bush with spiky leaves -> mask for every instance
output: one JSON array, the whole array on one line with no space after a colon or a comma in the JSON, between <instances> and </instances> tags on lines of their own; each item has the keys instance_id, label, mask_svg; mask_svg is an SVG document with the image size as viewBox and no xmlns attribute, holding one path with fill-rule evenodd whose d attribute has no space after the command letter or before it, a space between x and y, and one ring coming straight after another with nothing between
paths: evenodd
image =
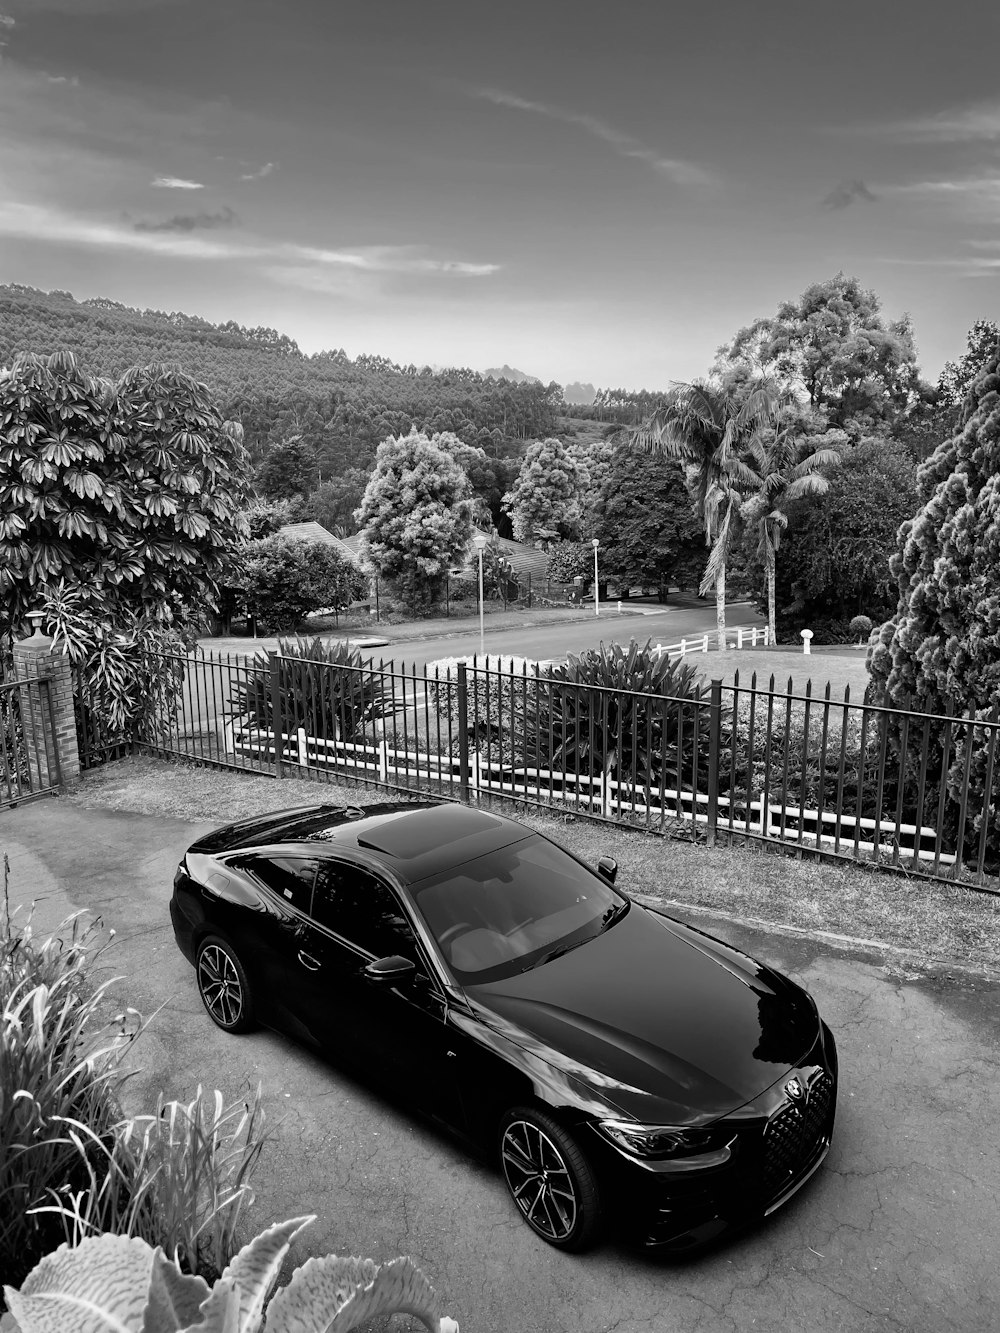
<instances>
[{"instance_id":1,"label":"bush with spiky leaves","mask_svg":"<svg viewBox=\"0 0 1000 1333\"><path fill-rule=\"evenodd\" d=\"M353 742L373 735L375 724L385 718L388 706L382 677L363 660L360 650L343 641L300 637L280 641L277 661L282 731L287 736L302 727L309 736ZM270 655L260 651L247 665L251 667L234 690L230 706L233 715L248 718L257 728L270 729L273 718L273 693Z\"/></svg>"},{"instance_id":2,"label":"bush with spiky leaves","mask_svg":"<svg viewBox=\"0 0 1000 1333\"><path fill-rule=\"evenodd\" d=\"M694 666L655 651L650 640L642 647L633 639L627 646L615 643L568 657L568 662L547 667L543 685L523 719L524 747L529 756L540 751L546 767L595 776L602 774L635 788L694 786L696 790L705 790L708 763L698 758L708 750L695 744L699 727L706 725L707 715L700 703L706 693Z\"/></svg>"},{"instance_id":3,"label":"bush with spiky leaves","mask_svg":"<svg viewBox=\"0 0 1000 1333\"><path fill-rule=\"evenodd\" d=\"M960 715L986 719L1000 697L1000 362L995 354L972 384L963 405L963 426L920 467L918 481L923 505L914 518L902 525L891 567L898 589L898 607L868 648L869 700L937 715L954 708ZM936 722L930 772L948 763L949 824L957 825L969 776L967 838L973 847L987 821L987 844L993 854L1000 852L1000 802L996 798L997 765L991 762L988 727L964 727ZM985 788L992 768L991 791Z\"/></svg>"}]
</instances>

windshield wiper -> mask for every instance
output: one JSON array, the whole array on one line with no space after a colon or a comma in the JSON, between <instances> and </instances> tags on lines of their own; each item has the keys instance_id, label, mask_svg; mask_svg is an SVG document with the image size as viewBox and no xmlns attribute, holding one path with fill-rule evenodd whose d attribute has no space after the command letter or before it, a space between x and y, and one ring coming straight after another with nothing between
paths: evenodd
<instances>
[{"instance_id":1,"label":"windshield wiper","mask_svg":"<svg viewBox=\"0 0 1000 1333\"><path fill-rule=\"evenodd\" d=\"M531 970L567 953L594 938L590 936L585 939L572 943L560 945L547 952L534 962L527 965L520 970L523 972Z\"/></svg>"},{"instance_id":2,"label":"windshield wiper","mask_svg":"<svg viewBox=\"0 0 1000 1333\"><path fill-rule=\"evenodd\" d=\"M629 901L622 901L611 906L605 913L602 918L601 927L602 932L608 928L628 909Z\"/></svg>"}]
</instances>

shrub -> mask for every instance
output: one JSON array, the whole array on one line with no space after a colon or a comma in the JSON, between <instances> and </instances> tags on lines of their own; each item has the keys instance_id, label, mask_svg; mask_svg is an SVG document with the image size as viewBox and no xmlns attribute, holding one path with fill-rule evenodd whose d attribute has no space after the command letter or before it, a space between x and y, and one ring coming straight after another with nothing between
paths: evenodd
<instances>
[{"instance_id":1,"label":"shrub","mask_svg":"<svg viewBox=\"0 0 1000 1333\"><path fill-rule=\"evenodd\" d=\"M454 603L462 603L478 600L478 576L463 575L449 576L448 585L448 601Z\"/></svg>"},{"instance_id":2,"label":"shrub","mask_svg":"<svg viewBox=\"0 0 1000 1333\"><path fill-rule=\"evenodd\" d=\"M368 582L355 565L336 548L324 543L272 536L247 544L242 553L233 585L263 633L274 634L296 629L309 613L328 607L342 608L365 593Z\"/></svg>"},{"instance_id":3,"label":"shrub","mask_svg":"<svg viewBox=\"0 0 1000 1333\"><path fill-rule=\"evenodd\" d=\"M289 1333L293 1330L323 1329L330 1333L347 1333L376 1316L406 1313L416 1316L431 1333L460 1333L454 1320L439 1315L437 1295L409 1258L399 1258L380 1265L368 1259L334 1257L312 1258L294 1272L288 1285L275 1295L264 1316L264 1309L293 1240L314 1218L308 1215L271 1226L245 1246L211 1287L202 1277L186 1275L160 1251L139 1238L104 1235L86 1240L74 1249L63 1245L34 1268L19 1291L9 1285L3 1288L16 1321L10 1333L47 1333L54 1328L81 1327L81 1309L87 1309L86 1326L140 1333L154 1328L160 1333L222 1333L238 1329L242 1333Z\"/></svg>"},{"instance_id":4,"label":"shrub","mask_svg":"<svg viewBox=\"0 0 1000 1333\"><path fill-rule=\"evenodd\" d=\"M86 1187L86 1161L67 1133L67 1123L83 1123L94 1140L107 1141L120 1117L118 1096L125 1077L117 1070L117 1056L126 1038L109 1030L98 1018L110 980L97 986L92 975L103 951L96 924L85 924L81 913L64 921L58 935L38 941L29 922L18 929L7 914L0 935L0 1273L17 1282L61 1239L62 1229L53 1217L29 1211L47 1201L48 1192L62 1186L74 1191Z\"/></svg>"},{"instance_id":5,"label":"shrub","mask_svg":"<svg viewBox=\"0 0 1000 1333\"><path fill-rule=\"evenodd\" d=\"M867 642L871 634L873 627L873 622L867 615L857 615L850 620L849 627L849 631L852 637L859 642Z\"/></svg>"},{"instance_id":6,"label":"shrub","mask_svg":"<svg viewBox=\"0 0 1000 1333\"><path fill-rule=\"evenodd\" d=\"M578 576L586 580L592 579L594 564L593 548L590 542L561 541L550 548L546 570L548 579L553 582L569 583Z\"/></svg>"},{"instance_id":7,"label":"shrub","mask_svg":"<svg viewBox=\"0 0 1000 1333\"><path fill-rule=\"evenodd\" d=\"M386 716L387 700L381 676L365 663L359 650L342 641L302 637L280 641L278 664L282 729L285 735L302 727L309 736L357 741ZM273 699L270 655L260 650L248 663L248 671L231 696L231 712L237 716L248 716L257 728L270 729L273 717Z\"/></svg>"},{"instance_id":8,"label":"shrub","mask_svg":"<svg viewBox=\"0 0 1000 1333\"><path fill-rule=\"evenodd\" d=\"M545 767L610 777L631 787L687 786L693 781L696 790L703 790L708 773L699 771L699 756L695 745L701 702L706 692L693 665L656 652L649 641L642 647L633 639L626 648L616 642L569 657L567 663L547 667L544 688L537 692L523 720L524 749L529 753L533 744Z\"/></svg>"},{"instance_id":9,"label":"shrub","mask_svg":"<svg viewBox=\"0 0 1000 1333\"><path fill-rule=\"evenodd\" d=\"M58 1241L107 1230L138 1236L176 1256L184 1270L215 1278L236 1253L235 1231L244 1205L252 1200L247 1181L262 1148L260 1094L226 1108L218 1091L209 1107L200 1093L188 1105L159 1099L154 1115L123 1118L119 1098L127 1076L120 1069L120 1054L142 1029L140 1017L131 1009L107 1024L100 1018L112 980L97 985L94 978L106 945L100 942L97 923L85 924L81 913L63 922L56 935L38 941L29 921L19 929L7 911L6 857L4 873L5 914L0 933L0 1273L18 1283Z\"/></svg>"}]
</instances>

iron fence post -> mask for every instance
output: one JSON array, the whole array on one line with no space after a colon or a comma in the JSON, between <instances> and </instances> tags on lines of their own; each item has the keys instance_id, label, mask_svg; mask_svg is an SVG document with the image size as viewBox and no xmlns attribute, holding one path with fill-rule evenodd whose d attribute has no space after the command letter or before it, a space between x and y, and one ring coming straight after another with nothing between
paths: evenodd
<instances>
[{"instance_id":1,"label":"iron fence post","mask_svg":"<svg viewBox=\"0 0 1000 1333\"><path fill-rule=\"evenodd\" d=\"M280 661L279 653L273 652L269 655L270 669L271 701L271 726L274 745L276 776L281 779L284 775L282 758L284 741L283 727Z\"/></svg>"},{"instance_id":2,"label":"iron fence post","mask_svg":"<svg viewBox=\"0 0 1000 1333\"><path fill-rule=\"evenodd\" d=\"M722 697L722 678L712 678L710 691L709 752L707 822L707 845L714 846L716 842L718 818L719 798L718 788L721 741Z\"/></svg>"},{"instance_id":3,"label":"iron fence post","mask_svg":"<svg viewBox=\"0 0 1000 1333\"><path fill-rule=\"evenodd\" d=\"M457 668L457 689L460 775L460 793L462 801L467 802L469 798L470 765L469 760L468 723L467 665L460 661Z\"/></svg>"}]
</instances>

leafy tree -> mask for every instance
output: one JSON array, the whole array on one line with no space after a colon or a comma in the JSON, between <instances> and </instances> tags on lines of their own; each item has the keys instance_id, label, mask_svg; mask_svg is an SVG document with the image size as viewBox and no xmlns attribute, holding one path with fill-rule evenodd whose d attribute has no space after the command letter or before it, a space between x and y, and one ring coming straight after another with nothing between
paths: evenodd
<instances>
[{"instance_id":1,"label":"leafy tree","mask_svg":"<svg viewBox=\"0 0 1000 1333\"><path fill-rule=\"evenodd\" d=\"M257 473L257 484L264 495L271 499L288 499L296 495L308 493L318 478L319 469L315 448L306 442L301 435L295 435L269 450Z\"/></svg>"},{"instance_id":2,"label":"leafy tree","mask_svg":"<svg viewBox=\"0 0 1000 1333\"><path fill-rule=\"evenodd\" d=\"M481 447L467 444L452 431L434 433L430 438L432 444L448 453L464 470L469 480L473 505L473 521L483 526L492 526L493 512L500 502L501 496L498 487L497 470Z\"/></svg>"},{"instance_id":3,"label":"leafy tree","mask_svg":"<svg viewBox=\"0 0 1000 1333\"><path fill-rule=\"evenodd\" d=\"M946 404L957 414L960 410L973 383L990 361L996 357L1000 348L1000 325L994 320L978 319L967 334L967 351L959 360L946 362L939 377L938 388Z\"/></svg>"},{"instance_id":4,"label":"leafy tree","mask_svg":"<svg viewBox=\"0 0 1000 1333\"><path fill-rule=\"evenodd\" d=\"M298 507L300 521L311 520L318 522L329 531L339 536L353 535L357 530L354 513L361 501L370 474L361 468L350 468L341 475L324 481L302 499Z\"/></svg>"},{"instance_id":5,"label":"leafy tree","mask_svg":"<svg viewBox=\"0 0 1000 1333\"><path fill-rule=\"evenodd\" d=\"M600 490L600 519L596 532L601 544L601 567L629 584L655 584L663 588L672 582L682 587L698 587L705 568L704 530L686 487L683 470L678 462L640 454L620 445L614 452L608 474Z\"/></svg>"},{"instance_id":6,"label":"leafy tree","mask_svg":"<svg viewBox=\"0 0 1000 1333\"><path fill-rule=\"evenodd\" d=\"M549 550L546 571L548 579L557 582L568 583L577 577L590 578L593 570L593 550L591 542L560 541L552 545Z\"/></svg>"},{"instance_id":7,"label":"leafy tree","mask_svg":"<svg viewBox=\"0 0 1000 1333\"><path fill-rule=\"evenodd\" d=\"M431 605L440 598L449 569L462 562L470 540L472 507L468 477L458 463L421 433L413 432L405 436L388 438L378 448L375 468L355 517L362 531L361 559L380 578L391 581L411 608Z\"/></svg>"},{"instance_id":8,"label":"leafy tree","mask_svg":"<svg viewBox=\"0 0 1000 1333\"><path fill-rule=\"evenodd\" d=\"M797 301L782 302L774 316L760 318L738 332L731 342L718 350L722 367L745 363L757 374L774 375L804 395L812 409L823 412L830 424L856 435L892 419L908 405L919 384L912 328L908 315L887 324L881 315L879 297L872 291L863 289L857 279L838 273L834 278L809 286Z\"/></svg>"},{"instance_id":9,"label":"leafy tree","mask_svg":"<svg viewBox=\"0 0 1000 1333\"><path fill-rule=\"evenodd\" d=\"M841 461L830 480L829 490L822 496L806 496L788 504L788 527L782 539L783 558L776 570L777 627L786 634L807 626L820 631L825 624L844 624L857 614L867 614L878 623L892 612L897 594L888 563L896 548L896 535L900 524L912 517L919 503L916 482L916 467L906 448L894 441L873 437L841 449Z\"/></svg>"},{"instance_id":10,"label":"leafy tree","mask_svg":"<svg viewBox=\"0 0 1000 1333\"><path fill-rule=\"evenodd\" d=\"M1000 358L995 354L968 390L965 424L920 467L917 478L922 506L915 516L902 524L891 568L898 590L897 610L869 646L870 695L875 701L911 707L939 717L952 705L961 713L986 717L1000 696ZM983 816L989 820L989 845L994 852L1000 847L1000 816L994 791L986 792L989 740L982 730L946 749L947 724L935 722L939 767L945 753L951 761L946 785L957 810L963 799L964 773L968 767L972 798L981 798L986 814L970 821L970 835L979 833Z\"/></svg>"},{"instance_id":11,"label":"leafy tree","mask_svg":"<svg viewBox=\"0 0 1000 1333\"><path fill-rule=\"evenodd\" d=\"M111 624L123 616L146 616L164 623L184 623L216 601L219 584L246 529L239 511L245 495L245 456L239 427L222 419L204 387L182 373L159 366L129 369L116 383L83 375L71 354L62 351L46 358L22 354L0 373L0 613L9 633L22 626L24 613L56 587L84 589L98 621Z\"/></svg>"},{"instance_id":12,"label":"leafy tree","mask_svg":"<svg viewBox=\"0 0 1000 1333\"><path fill-rule=\"evenodd\" d=\"M335 547L320 541L305 541L274 535L247 544L241 553L233 584L234 590L264 634L274 634L295 630L309 613L330 607L339 608L364 595L368 583L355 564Z\"/></svg>"},{"instance_id":13,"label":"leafy tree","mask_svg":"<svg viewBox=\"0 0 1000 1333\"><path fill-rule=\"evenodd\" d=\"M556 539L576 539L580 534L582 485L587 479L578 462L567 447L552 436L528 446L514 486L503 498L503 507L511 517L515 540L545 548Z\"/></svg>"},{"instance_id":14,"label":"leafy tree","mask_svg":"<svg viewBox=\"0 0 1000 1333\"><path fill-rule=\"evenodd\" d=\"M793 419L766 431L757 431L747 446L746 460L755 474L750 486L752 493L743 503L741 515L744 522L757 532L759 556L764 566L767 590L767 609L770 640L776 642L775 584L777 555L782 533L788 524L787 508L794 501L808 495L818 497L827 493L829 482L821 469L833 469L840 464L840 451L830 447L813 448L798 433Z\"/></svg>"},{"instance_id":15,"label":"leafy tree","mask_svg":"<svg viewBox=\"0 0 1000 1333\"><path fill-rule=\"evenodd\" d=\"M678 385L643 425L630 431L627 437L634 446L689 464L697 511L703 519L706 543L712 549L701 586L703 593L715 583L718 650L727 650L725 627L726 566L739 534L742 490L752 488L755 476L740 455L756 431L771 424L785 405L768 381L738 398L721 387L702 383Z\"/></svg>"},{"instance_id":16,"label":"leafy tree","mask_svg":"<svg viewBox=\"0 0 1000 1333\"><path fill-rule=\"evenodd\" d=\"M298 508L288 499L274 501L255 499L242 511L247 527L247 535L252 541L275 534L282 526L300 520Z\"/></svg>"}]
</instances>

